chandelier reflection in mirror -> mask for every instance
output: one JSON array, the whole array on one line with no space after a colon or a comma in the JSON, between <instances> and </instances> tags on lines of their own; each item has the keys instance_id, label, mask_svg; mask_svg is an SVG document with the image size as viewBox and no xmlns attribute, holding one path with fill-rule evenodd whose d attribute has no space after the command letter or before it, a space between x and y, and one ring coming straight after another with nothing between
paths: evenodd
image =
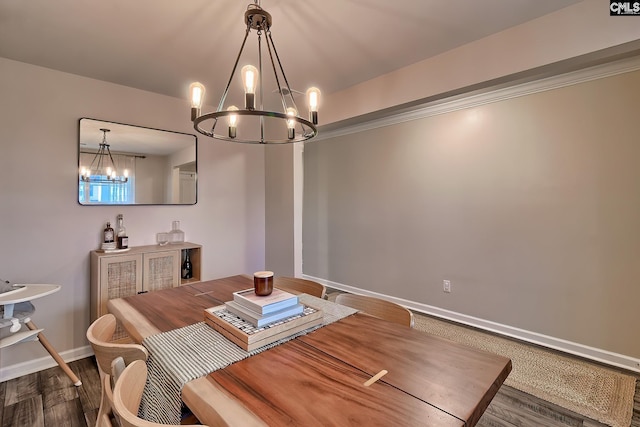
<instances>
[{"instance_id":1,"label":"chandelier reflection in mirror","mask_svg":"<svg viewBox=\"0 0 640 427\"><path fill-rule=\"evenodd\" d=\"M259 0L255 0L253 4L249 4L245 13L246 32L228 82L215 112L200 114L206 88L199 82L192 83L190 87L191 103L191 117L195 130L204 135L222 140L246 143L275 144L305 141L317 135L318 107L320 96L319 89L312 87L306 91L309 119L301 117L294 98L297 91L292 90L286 77L271 34L272 17L268 12L261 8ZM245 96L239 101L244 103L244 108L239 108L234 105L224 107L249 36L254 29L257 37L257 68L253 65L242 66L241 73ZM275 82L274 90L266 90L270 94L279 99L275 104L281 104L281 110L277 111L266 108L265 88L263 84L263 54L269 58L264 67L272 71ZM263 35L266 48L263 47Z\"/></svg>"},{"instance_id":2,"label":"chandelier reflection in mirror","mask_svg":"<svg viewBox=\"0 0 640 427\"><path fill-rule=\"evenodd\" d=\"M103 138L95 155L89 167L81 167L80 174L80 179L85 182L94 183L116 184L128 182L128 170L124 170L122 175L119 175L113 158L110 150L110 146L107 142L106 137L107 132L110 132L110 129L102 128L99 130L103 132Z\"/></svg>"}]
</instances>

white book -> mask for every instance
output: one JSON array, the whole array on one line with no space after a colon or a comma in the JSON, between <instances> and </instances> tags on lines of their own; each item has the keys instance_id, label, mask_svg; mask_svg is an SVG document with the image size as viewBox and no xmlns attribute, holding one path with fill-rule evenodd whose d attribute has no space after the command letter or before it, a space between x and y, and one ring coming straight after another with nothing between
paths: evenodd
<instances>
[{"instance_id":1,"label":"white book","mask_svg":"<svg viewBox=\"0 0 640 427\"><path fill-rule=\"evenodd\" d=\"M277 288L274 288L271 294L266 296L259 296L255 294L255 290L252 288L246 290L235 292L233 294L235 303L262 315L281 310L287 307L294 306L299 303L297 296Z\"/></svg>"},{"instance_id":2,"label":"white book","mask_svg":"<svg viewBox=\"0 0 640 427\"><path fill-rule=\"evenodd\" d=\"M298 304L284 308L284 309L263 315L261 315L238 304L233 301L230 301L224 304L227 311L243 319L257 327L261 327L273 323L295 316L302 314L304 310L304 305Z\"/></svg>"}]
</instances>

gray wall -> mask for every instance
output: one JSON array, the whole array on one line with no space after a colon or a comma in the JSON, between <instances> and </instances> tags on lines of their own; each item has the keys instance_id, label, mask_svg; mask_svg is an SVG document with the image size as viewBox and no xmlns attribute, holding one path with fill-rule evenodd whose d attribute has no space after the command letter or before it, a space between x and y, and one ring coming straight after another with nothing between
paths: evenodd
<instances>
[{"instance_id":1,"label":"gray wall","mask_svg":"<svg viewBox=\"0 0 640 427\"><path fill-rule=\"evenodd\" d=\"M294 174L293 169L294 161L293 157L294 149L293 143L284 145L272 145L265 147L265 221L268 226L265 232L266 245L265 252L265 265L267 269L274 271L276 276L295 276L294 255L295 246L294 241Z\"/></svg>"},{"instance_id":2,"label":"gray wall","mask_svg":"<svg viewBox=\"0 0 640 427\"><path fill-rule=\"evenodd\" d=\"M168 196L170 193L169 185L170 181L170 172L167 156L146 155L145 158L140 158L136 159L136 178L135 180L136 202L141 203L152 203L164 200L171 200Z\"/></svg>"},{"instance_id":3,"label":"gray wall","mask_svg":"<svg viewBox=\"0 0 640 427\"><path fill-rule=\"evenodd\" d=\"M305 147L303 246L304 274L345 285L426 304L470 316L638 358L640 345L635 329L640 276L640 228L638 116L640 109L640 72L629 73L349 135L308 143ZM449 295L442 291L442 280L451 280L453 291Z\"/></svg>"},{"instance_id":4,"label":"gray wall","mask_svg":"<svg viewBox=\"0 0 640 427\"><path fill-rule=\"evenodd\" d=\"M209 279L264 269L264 190L264 148L255 146L220 142L199 135L198 202L195 206L139 206L117 207L80 206L77 201L78 162L78 119L88 117L195 134L189 119L189 106L187 101L50 70L0 58L0 236L0 278L23 283L53 283L62 285L61 291L36 302L35 324L45 328L45 334L67 360L82 356L88 347L85 335L89 322L89 252L99 247L101 231L106 220L114 221L118 213L123 212L131 246L154 244L156 232L171 230L171 220L180 220L186 239L203 245L203 279ZM26 343L0 350L0 378L22 369L38 368L39 359L54 364L38 343Z\"/></svg>"}]
</instances>

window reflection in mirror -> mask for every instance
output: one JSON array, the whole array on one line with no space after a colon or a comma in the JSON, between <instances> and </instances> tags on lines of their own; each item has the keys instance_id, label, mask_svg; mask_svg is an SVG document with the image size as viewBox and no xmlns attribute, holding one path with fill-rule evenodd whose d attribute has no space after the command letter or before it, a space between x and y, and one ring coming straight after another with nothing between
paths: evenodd
<instances>
[{"instance_id":1,"label":"window reflection in mirror","mask_svg":"<svg viewBox=\"0 0 640 427\"><path fill-rule=\"evenodd\" d=\"M78 202L83 205L158 205L167 204L190 205L197 203L197 139L195 135L172 131L155 129L82 117L79 122L78 189Z\"/></svg>"}]
</instances>

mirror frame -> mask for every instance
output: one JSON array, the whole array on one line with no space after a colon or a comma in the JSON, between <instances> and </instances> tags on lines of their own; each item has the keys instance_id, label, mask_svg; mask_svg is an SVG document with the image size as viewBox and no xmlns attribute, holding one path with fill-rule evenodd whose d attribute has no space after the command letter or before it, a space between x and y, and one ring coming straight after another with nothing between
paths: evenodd
<instances>
[{"instance_id":1,"label":"mirror frame","mask_svg":"<svg viewBox=\"0 0 640 427\"><path fill-rule=\"evenodd\" d=\"M76 201L82 206L192 206L198 203L198 137L194 134L149 127L87 117L81 117L78 122L78 140L77 163L76 175L78 180L78 184L76 188ZM105 128L109 128L109 125L118 126L124 126L134 128L138 131L151 131L157 136L157 132L167 133L168 138L172 135L180 135L184 137L193 137L195 161L195 201L192 203L172 203L168 202L156 203L83 203L80 199L81 182L79 176L81 166L81 154L83 154L83 121L87 121L100 122ZM115 146L114 152L120 153L125 152L137 157L146 158L147 153L140 151L124 151ZM111 134L107 134L107 142L114 136Z\"/></svg>"}]
</instances>

